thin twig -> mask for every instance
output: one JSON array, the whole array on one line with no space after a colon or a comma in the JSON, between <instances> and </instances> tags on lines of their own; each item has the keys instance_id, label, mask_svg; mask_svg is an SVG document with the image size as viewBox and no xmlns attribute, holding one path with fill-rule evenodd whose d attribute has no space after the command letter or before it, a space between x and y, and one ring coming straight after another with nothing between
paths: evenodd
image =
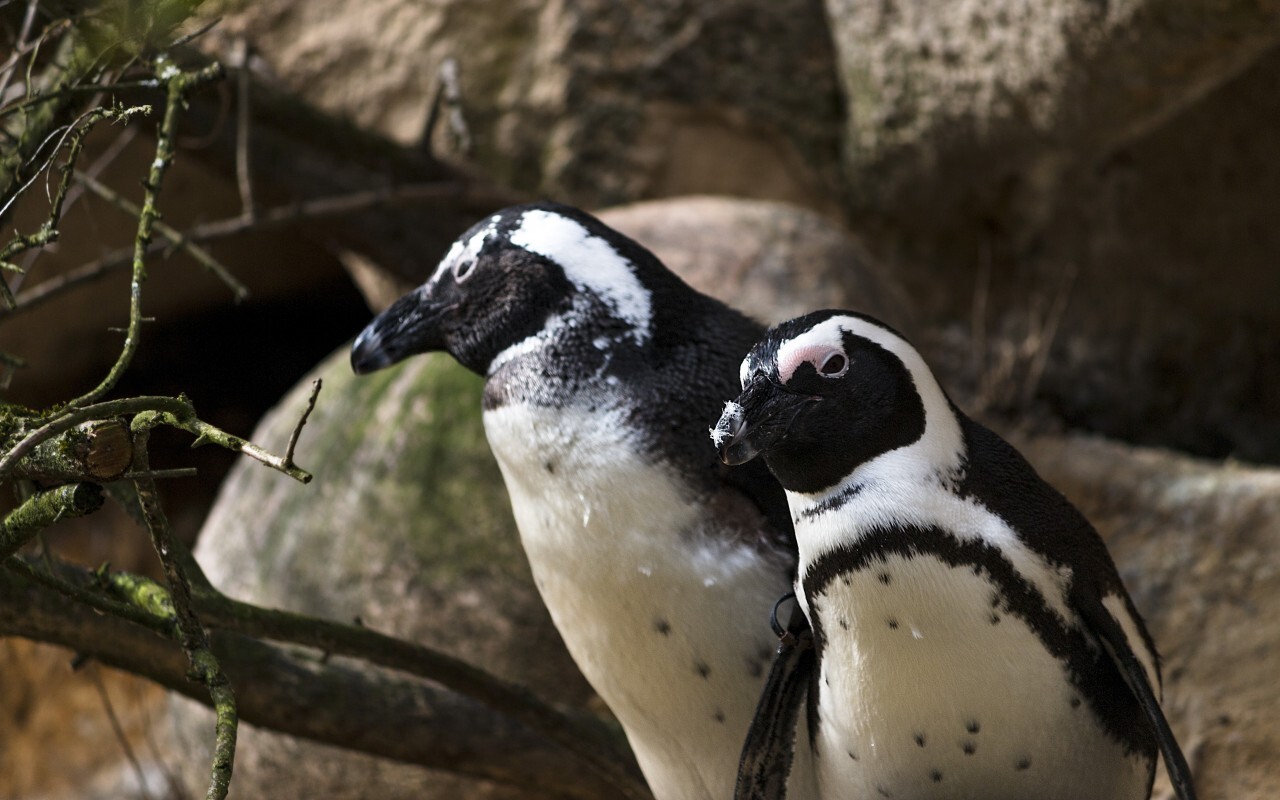
<instances>
[{"instance_id":1,"label":"thin twig","mask_svg":"<svg viewBox=\"0 0 1280 800\"><path fill-rule=\"evenodd\" d=\"M161 87L161 83L154 78L109 84L87 84L66 86L46 93L39 93L4 107L0 108L0 118L30 108L39 104L63 99L67 97L86 94L100 94L106 92L119 92L138 89L156 89Z\"/></svg>"},{"instance_id":2,"label":"thin twig","mask_svg":"<svg viewBox=\"0 0 1280 800\"><path fill-rule=\"evenodd\" d=\"M3 69L3 73L0 77L0 97L2 97L10 82L16 65L21 58L28 45L28 40L38 4L38 0L28 0L23 20L18 37L15 44L15 51L13 56Z\"/></svg>"},{"instance_id":3,"label":"thin twig","mask_svg":"<svg viewBox=\"0 0 1280 800\"><path fill-rule=\"evenodd\" d=\"M1029 364L1022 392L1022 404L1027 405L1034 396L1047 365L1048 359L1059 328L1069 302L1078 271L1076 264L1070 263L1052 296L1049 310L1047 311L1040 327L1037 346Z\"/></svg>"},{"instance_id":4,"label":"thin twig","mask_svg":"<svg viewBox=\"0 0 1280 800\"><path fill-rule=\"evenodd\" d=\"M431 102L419 142L419 148L427 154L431 154L431 141L443 109L457 149L463 156L470 156L472 148L472 139L463 113L457 60L451 58L447 58L442 61L436 76L436 90Z\"/></svg>"},{"instance_id":5,"label":"thin twig","mask_svg":"<svg viewBox=\"0 0 1280 800\"><path fill-rule=\"evenodd\" d=\"M284 457L284 464L293 465L293 459L296 446L302 430L315 406L318 395L322 387L322 378L316 378L312 384L312 390L308 399L307 405L290 435Z\"/></svg>"},{"instance_id":6,"label":"thin twig","mask_svg":"<svg viewBox=\"0 0 1280 800\"><path fill-rule=\"evenodd\" d=\"M248 40L243 37L237 40L233 57L238 66L237 81L236 171L237 181L242 209L241 216L247 221L252 221L257 217L250 171L250 90L251 86L249 65L251 58L251 52Z\"/></svg>"},{"instance_id":7,"label":"thin twig","mask_svg":"<svg viewBox=\"0 0 1280 800\"><path fill-rule=\"evenodd\" d=\"M121 722L117 714L101 675L101 669L96 665L91 665L87 671L96 689L115 737L135 774L138 784L138 790L145 800L151 800L151 794L148 789L145 772L131 745Z\"/></svg>"},{"instance_id":8,"label":"thin twig","mask_svg":"<svg viewBox=\"0 0 1280 800\"><path fill-rule=\"evenodd\" d=\"M31 176L11 195L3 207L0 207L0 219L4 218L20 197L32 186L43 172L44 166L32 172ZM53 137L66 130L65 126L54 131L36 148L33 159ZM56 152L50 156L50 162L56 156Z\"/></svg>"},{"instance_id":9,"label":"thin twig","mask_svg":"<svg viewBox=\"0 0 1280 800\"><path fill-rule=\"evenodd\" d=\"M171 468L173 469L154 470L147 474L151 479L163 479L190 478L199 476L197 468ZM121 480L137 478L142 477L141 473L127 472L120 476Z\"/></svg>"},{"instance_id":10,"label":"thin twig","mask_svg":"<svg viewBox=\"0 0 1280 800\"><path fill-rule=\"evenodd\" d=\"M156 156L152 163L148 179L144 185L144 200L135 241L130 299L129 328L120 354L104 379L94 388L71 401L68 405L74 407L92 403L113 388L132 361L138 346L141 323L141 288L146 279L145 256L159 212L156 205L163 179L174 157L174 140L179 112L184 107L187 93L199 84L215 79L221 75L221 67L217 62L195 72L182 71L165 57L160 55L155 62L156 72L168 87L164 116L157 135Z\"/></svg>"},{"instance_id":11,"label":"thin twig","mask_svg":"<svg viewBox=\"0 0 1280 800\"><path fill-rule=\"evenodd\" d=\"M27 112L12 126L16 129L11 137L15 143L7 158L0 160L0 204L6 209L0 212L0 217L4 216L14 199L28 188L31 182L28 178L40 174L41 168L34 170L29 169L40 162L40 152L50 140L58 135L58 124L68 104L68 96L58 96L53 102L43 103ZM38 58L41 43L67 29L71 23L64 21L46 27L30 51L24 77L24 87L27 97L33 93L31 71L37 63L49 62L39 82L49 84L48 93L55 93L62 87L79 84L84 79L90 66L97 61L95 44L99 42L79 29L72 28L68 34L62 37L51 60Z\"/></svg>"},{"instance_id":12,"label":"thin twig","mask_svg":"<svg viewBox=\"0 0 1280 800\"><path fill-rule=\"evenodd\" d=\"M304 483L309 482L312 477L310 473L268 452L248 441L235 436L199 419L192 404L184 397L140 396L103 402L74 409L54 418L27 434L0 458L0 482L6 479L20 460L31 452L37 445L86 421L129 415L160 415L160 422L186 431L198 437L192 447L212 443L243 454ZM134 424L151 424L149 419L141 423L135 417Z\"/></svg>"},{"instance_id":13,"label":"thin twig","mask_svg":"<svg viewBox=\"0 0 1280 800\"><path fill-rule=\"evenodd\" d=\"M193 608L190 585L181 567L174 558L174 538L162 506L154 480L149 477L150 470L148 448L151 425L138 425L135 417L135 441L133 470L143 476L133 479L140 506L169 587L180 643L187 656L193 677L207 688L215 711L215 740L210 782L205 800L224 800L228 792L233 769L238 729L238 721L234 692L211 649L208 636Z\"/></svg>"},{"instance_id":14,"label":"thin twig","mask_svg":"<svg viewBox=\"0 0 1280 800\"><path fill-rule=\"evenodd\" d=\"M49 216L36 233L29 235L17 234L13 240L0 251L0 264L4 264L11 257L26 250L47 245L58 238L58 224L61 218L64 202L69 190L73 168L83 149L85 138L94 125L103 120L127 121L130 117L140 113L151 113L149 105L123 109L97 108L83 115L69 126L67 134L51 156L51 163L56 157L56 153L65 143L69 143L67 158L59 169L63 174L50 203Z\"/></svg>"},{"instance_id":15,"label":"thin twig","mask_svg":"<svg viewBox=\"0 0 1280 800\"><path fill-rule=\"evenodd\" d=\"M472 139L462 109L462 95L460 86L458 62L452 58L447 58L441 63L440 78L444 88L444 96L450 128L454 135L459 152L466 156L470 155L472 148Z\"/></svg>"},{"instance_id":16,"label":"thin twig","mask_svg":"<svg viewBox=\"0 0 1280 800\"><path fill-rule=\"evenodd\" d=\"M202 36L210 30L222 22L222 17L217 17L212 20L202 25L195 30L176 39L166 50L170 51L176 48L181 47Z\"/></svg>"},{"instance_id":17,"label":"thin twig","mask_svg":"<svg viewBox=\"0 0 1280 800\"><path fill-rule=\"evenodd\" d=\"M183 235L188 242L210 242L252 231L261 231L359 213L376 208L416 203L451 202L469 198L468 189L464 184L448 182L416 184L357 192L284 205L262 212L252 221L236 216L199 225L186 231ZM93 282L131 263L135 251L131 247L117 249L95 260L43 281L17 295L18 306L10 315L27 312L68 289ZM148 256L165 250L164 244L154 243L147 250Z\"/></svg>"},{"instance_id":18,"label":"thin twig","mask_svg":"<svg viewBox=\"0 0 1280 800\"><path fill-rule=\"evenodd\" d=\"M116 136L112 137L109 145L88 166L84 171L87 175L96 178L120 156L135 139L139 130L138 126L129 125L124 127ZM31 278L33 266L42 249L27 252L23 269L23 274L15 278L11 285L16 292ZM67 193L64 205L65 210L72 208L87 191L80 183L73 183ZM128 263L132 253L132 248L116 251L122 254L122 263ZM0 318L6 310L0 309ZM150 113L149 106L146 113Z\"/></svg>"},{"instance_id":19,"label":"thin twig","mask_svg":"<svg viewBox=\"0 0 1280 800\"><path fill-rule=\"evenodd\" d=\"M134 702L140 717L140 727L145 745L152 765L162 773L164 785L162 796L169 800L185 800L187 793L175 773L168 761L170 754L162 754L156 735L156 727L151 716L149 705L144 694L146 689L142 682L134 683L135 691Z\"/></svg>"},{"instance_id":20,"label":"thin twig","mask_svg":"<svg viewBox=\"0 0 1280 800\"><path fill-rule=\"evenodd\" d=\"M158 219L153 222L156 231L169 241L173 249L185 251L227 285L233 293L236 303L244 300L249 294L248 288L242 283L206 249L190 240L188 236ZM76 181L94 194L130 215L141 219L142 209L106 185L84 173L77 171L74 175Z\"/></svg>"}]
</instances>

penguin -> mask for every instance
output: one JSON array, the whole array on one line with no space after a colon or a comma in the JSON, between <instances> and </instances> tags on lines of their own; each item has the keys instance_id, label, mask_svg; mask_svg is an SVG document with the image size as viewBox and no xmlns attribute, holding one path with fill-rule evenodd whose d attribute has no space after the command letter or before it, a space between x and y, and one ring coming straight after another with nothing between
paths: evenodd
<instances>
[{"instance_id":1,"label":"penguin","mask_svg":"<svg viewBox=\"0 0 1280 800\"><path fill-rule=\"evenodd\" d=\"M812 627L816 660L807 703L811 769L822 799L1137 800L1150 797L1158 751L1162 753L1179 798L1194 798L1189 770L1160 708L1161 674L1156 650L1100 536L1080 512L1043 480L1010 444L957 409L919 354L900 334L874 318L848 311L826 309L773 327L740 364L741 393L727 404L710 434L726 464L766 463L785 489L798 543L797 600Z\"/></svg>"},{"instance_id":2,"label":"penguin","mask_svg":"<svg viewBox=\"0 0 1280 800\"><path fill-rule=\"evenodd\" d=\"M572 658L623 727L647 781L658 800L721 799L731 796L742 745L777 643L767 624L773 603L790 589L797 557L784 492L762 464L729 470L703 442L707 421L736 387L738 364L765 328L684 283L648 250L579 209L546 202L503 209L475 225L455 242L428 281L377 316L355 340L350 360L356 373L368 373L426 351L445 351L484 380L482 413L486 435L501 471L535 582Z\"/></svg>"}]
</instances>

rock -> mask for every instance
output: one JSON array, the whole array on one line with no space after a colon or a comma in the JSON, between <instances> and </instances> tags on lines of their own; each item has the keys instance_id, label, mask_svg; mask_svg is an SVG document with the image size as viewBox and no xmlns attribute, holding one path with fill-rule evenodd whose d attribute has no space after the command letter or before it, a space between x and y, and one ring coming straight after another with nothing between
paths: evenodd
<instances>
[{"instance_id":1,"label":"rock","mask_svg":"<svg viewBox=\"0 0 1280 800\"><path fill-rule=\"evenodd\" d=\"M971 202L975 193L999 192L1000 183L1018 179L1023 201L1051 190L1068 170L1080 168L1145 136L1238 75L1280 40L1280 3L1243 0L1209 4L1200 0L1140 0L1114 8L1089 0L1067 0L1046 8L1014 0L965 0L949 3L909 0L880 3L826 0L849 109L844 149L856 202L874 205L930 186L934 206ZM964 181L939 180L938 171L967 170ZM1050 209L1038 204L1020 211L1032 218ZM997 150L1003 156L997 163L985 158Z\"/></svg>"},{"instance_id":2,"label":"rock","mask_svg":"<svg viewBox=\"0 0 1280 800\"><path fill-rule=\"evenodd\" d=\"M1041 360L1031 394L1069 424L1139 443L1171 446L1208 456L1280 462L1280 371L1274 370L1280 329L1280 273L1274 266L1280 243L1280 160L1273 144L1280 132L1280 103L1273 78L1280 67L1280 4L1274 0L1139 0L1123 3L1070 0L1049 4L996 0L858 2L826 0L848 106L844 151L851 223L874 254L893 265L933 329L948 323L974 335L968 345L986 362L1001 362L1008 347L1027 350L1024 367ZM1012 408L1020 414L1028 407L1023 396Z\"/></svg>"},{"instance_id":3,"label":"rock","mask_svg":"<svg viewBox=\"0 0 1280 800\"><path fill-rule=\"evenodd\" d=\"M667 265L700 291L726 300L739 309L770 325L819 308L848 308L876 315L906 331L915 317L910 304L890 269L873 259L857 239L817 213L783 203L708 196L698 196L646 202L607 209L599 215L607 223L647 246Z\"/></svg>"},{"instance_id":4,"label":"rock","mask_svg":"<svg viewBox=\"0 0 1280 800\"><path fill-rule=\"evenodd\" d=\"M1088 516L1105 538L1136 605L1146 619L1163 657L1164 707L1193 770L1199 797L1259 800L1272 797L1280 779L1280 699L1274 680L1280 672L1280 630L1273 610L1280 607L1280 574L1275 555L1280 546L1280 471L1203 461L1160 450L1139 448L1079 435L1026 439L1016 442L1044 477L1059 488ZM1154 798L1171 798L1167 778L1160 772Z\"/></svg>"},{"instance_id":5,"label":"rock","mask_svg":"<svg viewBox=\"0 0 1280 800\"><path fill-rule=\"evenodd\" d=\"M442 355L423 357L368 377L354 377L345 347L315 370L325 384L295 457L316 475L307 487L245 459L233 469L205 525L197 555L213 584L229 595L261 605L349 621L358 618L369 627L434 646L563 703L585 706L593 696L566 653L537 595L520 547L499 472L488 450L479 418L481 380ZM245 796L422 798L460 796L462 781L248 727L242 731L234 787ZM194 791L206 778L203 760L188 755L208 747L211 713L186 701L175 701L175 718L187 781ZM310 387L307 379L260 424L254 440L278 449L286 441ZM519 793L487 787L468 797L516 797Z\"/></svg>"},{"instance_id":6,"label":"rock","mask_svg":"<svg viewBox=\"0 0 1280 800\"><path fill-rule=\"evenodd\" d=\"M529 0L411 4L398 0L374 0L355 6L335 0L299 4L275 0L247 5L226 18L215 35L249 37L266 68L313 103L408 144L420 139L443 59L457 59L462 106L474 144L474 162L503 183L590 207L699 190L781 199L831 211L837 207L840 104L829 37L819 0L723 0L624 5L603 0L545 3ZM450 138L442 124L435 141L441 151L450 153ZM210 38L210 46L229 52L229 45Z\"/></svg>"}]
</instances>

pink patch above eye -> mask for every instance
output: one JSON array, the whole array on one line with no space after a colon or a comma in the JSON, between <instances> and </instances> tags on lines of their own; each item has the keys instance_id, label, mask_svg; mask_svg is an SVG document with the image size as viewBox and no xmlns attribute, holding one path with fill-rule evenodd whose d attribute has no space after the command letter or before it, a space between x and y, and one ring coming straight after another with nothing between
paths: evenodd
<instances>
[{"instance_id":1,"label":"pink patch above eye","mask_svg":"<svg viewBox=\"0 0 1280 800\"><path fill-rule=\"evenodd\" d=\"M841 370L847 365L847 359L842 350L826 344L813 344L788 350L780 355L778 366L779 379L784 384L788 383L801 364L808 363L820 374L827 360L835 356L839 356L842 363Z\"/></svg>"}]
</instances>

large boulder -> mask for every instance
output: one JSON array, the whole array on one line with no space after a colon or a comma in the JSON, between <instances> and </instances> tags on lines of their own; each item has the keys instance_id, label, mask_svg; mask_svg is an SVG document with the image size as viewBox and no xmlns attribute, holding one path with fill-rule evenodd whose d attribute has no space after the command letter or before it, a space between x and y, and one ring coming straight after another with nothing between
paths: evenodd
<instances>
[{"instance_id":1,"label":"large boulder","mask_svg":"<svg viewBox=\"0 0 1280 800\"><path fill-rule=\"evenodd\" d=\"M1280 3L1275 0L1135 0L1131 2L987 0L826 0L848 110L843 148L851 223L878 256L898 266L931 324L951 323L967 336L977 363L1003 368L1009 341L1024 351L1016 368L1030 385L1011 405L1021 412L1032 394L1070 424L1136 442L1171 446L1205 455L1280 461L1280 372L1272 367L1280 353L1280 270L1275 269L1280 213L1280 99L1274 80L1280 65Z\"/></svg>"},{"instance_id":2,"label":"large boulder","mask_svg":"<svg viewBox=\"0 0 1280 800\"><path fill-rule=\"evenodd\" d=\"M819 308L849 308L872 313L907 331L916 316L896 277L885 265L875 260L855 238L819 214L782 203L712 196L696 196L662 201L643 202L604 210L600 216L605 222L648 246L662 261L700 291L721 298L764 323L774 324Z\"/></svg>"},{"instance_id":3,"label":"large boulder","mask_svg":"<svg viewBox=\"0 0 1280 800\"><path fill-rule=\"evenodd\" d=\"M586 0L546 3L533 0L451 0L426 4L389 0L362 2L273 0L246 5L226 18L214 36L246 36L254 45L262 68L317 105L407 144L420 139L444 59L457 59L462 108L474 145L473 162L505 183L588 207L700 191L779 199L830 210L837 208L840 104L831 46L820 0L694 0L649 4ZM461 157L442 123L435 143L439 151Z\"/></svg>"},{"instance_id":4,"label":"large boulder","mask_svg":"<svg viewBox=\"0 0 1280 800\"><path fill-rule=\"evenodd\" d=\"M1280 471L1189 458L1169 451L1129 446L1101 439L1076 435L1024 438L1018 444L1044 477L1061 489L1097 526L1108 544L1137 607L1147 621L1163 658L1164 706L1192 768L1200 797L1257 800L1274 797L1280 778L1280 700L1276 676L1280 674L1280 628L1274 610L1280 607L1280 573L1275 555L1280 548ZM1166 777L1160 773L1154 798L1172 798Z\"/></svg>"},{"instance_id":5,"label":"large boulder","mask_svg":"<svg viewBox=\"0 0 1280 800\"><path fill-rule=\"evenodd\" d=\"M314 370L325 385L298 448L297 459L316 475L306 486L246 460L233 469L202 531L197 556L214 585L231 596L261 605L362 624L446 651L562 703L585 707L593 696L565 651L540 601L522 553L498 469L487 448L479 418L481 380L441 354L420 358L368 377L353 376L344 347ZM241 731L234 786L238 795L280 798L384 798L459 797L465 788L461 780L248 727ZM210 746L211 712L186 700L175 699L175 740L186 779L194 792L206 779L204 754ZM306 379L259 426L254 439L277 449L287 438L310 388ZM468 797L519 797L519 792L483 786Z\"/></svg>"}]
</instances>

